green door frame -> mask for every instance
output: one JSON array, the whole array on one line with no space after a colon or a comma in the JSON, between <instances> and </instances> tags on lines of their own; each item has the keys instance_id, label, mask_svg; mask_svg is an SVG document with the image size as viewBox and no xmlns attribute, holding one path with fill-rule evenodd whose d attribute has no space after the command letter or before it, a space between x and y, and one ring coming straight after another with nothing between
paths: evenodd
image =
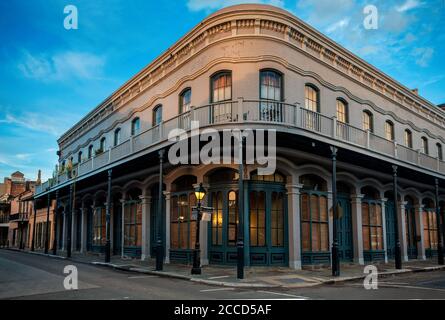
<instances>
[{"instance_id":1,"label":"green door frame","mask_svg":"<svg viewBox=\"0 0 445 320\"><path fill-rule=\"evenodd\" d=\"M352 219L351 197L348 195L339 194L338 199L341 209L342 215L338 222L338 231L339 249L339 253L341 261L353 261L353 252Z\"/></svg>"}]
</instances>

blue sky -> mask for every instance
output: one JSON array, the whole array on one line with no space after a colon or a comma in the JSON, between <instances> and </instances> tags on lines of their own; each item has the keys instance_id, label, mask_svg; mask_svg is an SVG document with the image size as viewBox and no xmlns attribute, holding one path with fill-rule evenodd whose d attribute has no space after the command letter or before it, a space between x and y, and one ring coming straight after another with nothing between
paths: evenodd
<instances>
[{"instance_id":1,"label":"blue sky","mask_svg":"<svg viewBox=\"0 0 445 320\"><path fill-rule=\"evenodd\" d=\"M160 54L209 14L222 7L244 2L259 2L277 5L290 11L353 52L410 88L419 88L421 95L436 104L445 103L445 29L445 0L397 0L393 1L331 0L271 0L267 1L203 0L148 1L144 0L16 0L0 2L0 130L0 179L18 169L34 180L38 169L42 169L44 178L50 177L56 161L57 138L113 92L117 88ZM368 4L376 5L379 15L379 25L377 30L365 30L363 26L363 8ZM64 7L71 4L78 8L79 18L78 30L67 30L63 28Z\"/></svg>"}]
</instances>

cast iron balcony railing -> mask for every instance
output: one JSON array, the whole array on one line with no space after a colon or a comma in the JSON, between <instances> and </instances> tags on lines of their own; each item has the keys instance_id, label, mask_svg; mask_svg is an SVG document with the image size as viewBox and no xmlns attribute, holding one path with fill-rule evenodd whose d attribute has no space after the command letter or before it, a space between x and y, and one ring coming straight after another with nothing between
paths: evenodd
<instances>
[{"instance_id":1,"label":"cast iron balcony railing","mask_svg":"<svg viewBox=\"0 0 445 320\"><path fill-rule=\"evenodd\" d=\"M402 161L418 167L440 173L445 175L445 162L402 145L370 132L339 121L334 117L330 117L302 108L298 103L292 104L267 100L245 100L241 98L236 101L227 101L191 108L191 110L164 121L160 124L131 137L119 144L79 164L73 165L72 172L77 173L69 175L66 171L56 177L36 187L36 195L45 192L50 188L64 183L75 176L80 177L111 164L126 157L140 152L155 145L168 140L168 135L171 130L179 128L189 131L191 127L191 121L199 121L200 128L228 124L267 124L269 128L280 128L294 129L296 134L304 132L317 134L312 138L316 139L321 137L340 142L368 151Z\"/></svg>"}]
</instances>

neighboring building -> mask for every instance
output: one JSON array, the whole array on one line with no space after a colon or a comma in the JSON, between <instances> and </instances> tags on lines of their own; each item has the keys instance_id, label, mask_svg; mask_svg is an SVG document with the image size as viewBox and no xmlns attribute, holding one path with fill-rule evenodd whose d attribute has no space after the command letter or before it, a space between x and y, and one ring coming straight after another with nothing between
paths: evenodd
<instances>
[{"instance_id":1,"label":"neighboring building","mask_svg":"<svg viewBox=\"0 0 445 320\"><path fill-rule=\"evenodd\" d=\"M28 239L30 227L28 222L33 213L33 205L34 187L33 186L31 190L24 191L24 192L16 196L11 200L10 204L9 227L9 246L22 249L28 248Z\"/></svg>"},{"instance_id":2,"label":"neighboring building","mask_svg":"<svg viewBox=\"0 0 445 320\"><path fill-rule=\"evenodd\" d=\"M84 253L105 251L107 199L110 199L110 240L113 254L145 259L152 256L158 240L163 245L166 261L190 261L196 238L196 219L191 209L196 203L193 190L201 181L207 189L204 205L214 207L211 222L200 221L201 260L203 264L230 264L236 261L239 221L244 221L243 233L246 265L282 265L297 269L306 264L329 263L333 238L332 197L332 163L331 146L338 147L337 180L340 213L338 233L341 260L361 263L391 259L395 253L394 227L393 165L398 166L399 195L397 216L404 260L423 259L437 254L437 228L435 210L435 178L440 180L440 200L443 204L445 112L345 49L286 11L266 5L240 5L223 9L208 17L82 119L59 139L60 171L56 177L36 188L36 198L45 205L49 193L52 200L58 197L56 231L59 247L67 250L67 232L71 230L71 249ZM167 152L173 143L167 139L172 129L183 128L191 137L191 120L200 121L200 128L229 129L275 129L277 137L277 170L273 175L263 176L257 174L258 165L248 164L242 174L245 184L240 195L238 164L172 165L164 155L162 194L160 202L160 150ZM108 181L112 191L108 195Z\"/></svg>"}]
</instances>

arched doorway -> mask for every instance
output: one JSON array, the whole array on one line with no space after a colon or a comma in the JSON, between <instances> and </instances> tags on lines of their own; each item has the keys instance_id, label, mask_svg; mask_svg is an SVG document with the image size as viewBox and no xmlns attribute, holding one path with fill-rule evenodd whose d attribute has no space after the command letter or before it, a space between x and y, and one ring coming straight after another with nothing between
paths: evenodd
<instances>
[{"instance_id":1,"label":"arched doorway","mask_svg":"<svg viewBox=\"0 0 445 320\"><path fill-rule=\"evenodd\" d=\"M338 219L337 230L338 234L339 254L339 258L343 261L353 261L353 244L352 225L351 202L351 191L350 186L343 182L337 182L338 202Z\"/></svg>"},{"instance_id":2,"label":"arched doorway","mask_svg":"<svg viewBox=\"0 0 445 320\"><path fill-rule=\"evenodd\" d=\"M395 227L396 229L395 222L395 216L394 207L395 209L394 200L394 195L392 191L386 191L384 196L387 200L385 204L385 216L386 236L387 257L392 260L395 256L395 246L396 248L395 240L396 234Z\"/></svg>"},{"instance_id":3,"label":"arched doorway","mask_svg":"<svg viewBox=\"0 0 445 320\"><path fill-rule=\"evenodd\" d=\"M407 244L407 253L409 259L417 259L418 254L417 243L417 232L415 216L415 211L414 199L410 196L406 196L405 199L406 204L405 205L405 225Z\"/></svg>"},{"instance_id":4,"label":"arched doorway","mask_svg":"<svg viewBox=\"0 0 445 320\"><path fill-rule=\"evenodd\" d=\"M383 229L382 204L380 199L380 195L377 189L370 186L361 188L361 193L365 196L362 200L362 225L363 247L364 261L378 261L385 260Z\"/></svg>"},{"instance_id":5,"label":"arched doorway","mask_svg":"<svg viewBox=\"0 0 445 320\"><path fill-rule=\"evenodd\" d=\"M285 177L278 173L267 176L261 176L253 172L250 180L246 182L245 221L246 226L245 230L244 243L248 246L249 258L248 265L286 265L288 261L287 217ZM237 171L225 168L216 170L208 176L209 188L209 203L214 209L209 230L209 262L226 264L237 262L237 249L236 244L238 237L239 213L239 195L238 184L239 176Z\"/></svg>"},{"instance_id":6,"label":"arched doorway","mask_svg":"<svg viewBox=\"0 0 445 320\"><path fill-rule=\"evenodd\" d=\"M300 176L300 182L303 186L301 193L301 234L302 264L314 264L329 263L330 259L329 236L328 194L327 189L327 182L319 176L311 174Z\"/></svg>"}]
</instances>

